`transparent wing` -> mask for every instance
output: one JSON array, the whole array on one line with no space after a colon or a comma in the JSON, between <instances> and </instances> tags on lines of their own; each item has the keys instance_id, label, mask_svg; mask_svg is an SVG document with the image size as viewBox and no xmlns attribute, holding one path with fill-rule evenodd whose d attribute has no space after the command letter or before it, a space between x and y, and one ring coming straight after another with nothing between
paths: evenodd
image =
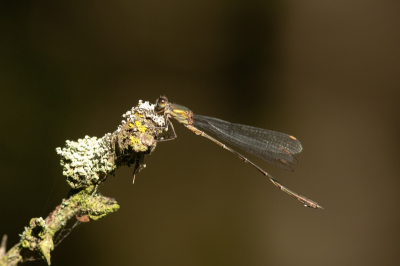
<instances>
[{"instance_id":1,"label":"transparent wing","mask_svg":"<svg viewBox=\"0 0 400 266\"><path fill-rule=\"evenodd\" d=\"M297 159L292 155L301 152L302 146L300 142L292 136L282 133L264 129L238 124L232 123L212 117L203 116L194 114L194 126L195 126L216 135L219 139L223 140L243 150L272 164L293 172L292 164L293 165L297 164Z\"/></svg>"}]
</instances>

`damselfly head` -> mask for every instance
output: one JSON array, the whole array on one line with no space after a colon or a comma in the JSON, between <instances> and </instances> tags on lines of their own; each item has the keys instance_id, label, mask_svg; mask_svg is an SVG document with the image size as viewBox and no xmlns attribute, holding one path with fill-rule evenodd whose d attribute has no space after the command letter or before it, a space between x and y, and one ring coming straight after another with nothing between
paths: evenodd
<instances>
[{"instance_id":1,"label":"damselfly head","mask_svg":"<svg viewBox=\"0 0 400 266\"><path fill-rule=\"evenodd\" d=\"M168 100L166 96L160 96L156 101L155 111L156 110L158 112L163 110L166 106L168 102Z\"/></svg>"}]
</instances>

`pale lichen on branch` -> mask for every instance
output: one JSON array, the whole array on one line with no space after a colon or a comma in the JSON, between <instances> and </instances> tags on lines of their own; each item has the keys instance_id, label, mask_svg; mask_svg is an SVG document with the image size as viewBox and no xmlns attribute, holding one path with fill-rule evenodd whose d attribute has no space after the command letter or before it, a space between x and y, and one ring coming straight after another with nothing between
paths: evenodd
<instances>
[{"instance_id":1,"label":"pale lichen on branch","mask_svg":"<svg viewBox=\"0 0 400 266\"><path fill-rule=\"evenodd\" d=\"M165 118L154 111L154 105L147 102L139 101L139 104L123 115L124 119L115 132L107 134L101 138L87 136L77 141L66 141L65 148L57 148L56 152L61 156L61 163L66 181L71 188L69 196L44 219L40 217L31 219L29 224L21 235L20 242L6 252L5 244L6 239L0 248L0 266L7 265L16 265L40 256L50 265L50 254L54 247L55 235L60 232L71 218L75 217L81 222L87 222L91 220L97 220L119 209L118 203L115 199L102 196L98 191L98 186L107 179L108 175L113 175L120 166L129 165L134 165L133 175L145 167L144 160L144 155L149 154L156 148L157 136L165 129Z\"/></svg>"}]
</instances>

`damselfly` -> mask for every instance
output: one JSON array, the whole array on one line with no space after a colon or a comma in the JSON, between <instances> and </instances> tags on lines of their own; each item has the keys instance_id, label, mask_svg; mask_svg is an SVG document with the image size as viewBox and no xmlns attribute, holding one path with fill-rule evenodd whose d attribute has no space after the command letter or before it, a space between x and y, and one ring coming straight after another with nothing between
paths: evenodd
<instances>
[{"instance_id":1,"label":"damselfly","mask_svg":"<svg viewBox=\"0 0 400 266\"><path fill-rule=\"evenodd\" d=\"M302 146L300 142L293 136L282 133L244 125L232 123L208 116L196 115L186 107L168 102L167 97L161 96L157 99L155 110L165 116L166 123L166 127L171 127L171 133L168 138L160 135L158 141L169 140L173 139L177 137L170 118L173 118L183 125L195 134L206 138L217 144L221 147L233 153L246 163L248 163L259 171L265 176L267 176L272 183L281 190L300 201L304 206L316 209L324 209L315 202L285 187L267 172L242 155L218 140L205 133L203 129L215 135L220 139L270 163L290 171L294 171L291 165L297 164L297 159L292 155L301 152Z\"/></svg>"}]
</instances>

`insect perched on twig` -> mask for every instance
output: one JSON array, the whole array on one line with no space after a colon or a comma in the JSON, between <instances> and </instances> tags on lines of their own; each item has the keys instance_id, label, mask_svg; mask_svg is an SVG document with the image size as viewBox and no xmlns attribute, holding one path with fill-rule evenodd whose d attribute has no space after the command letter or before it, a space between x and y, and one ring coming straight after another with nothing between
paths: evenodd
<instances>
[{"instance_id":1,"label":"insect perched on twig","mask_svg":"<svg viewBox=\"0 0 400 266\"><path fill-rule=\"evenodd\" d=\"M155 110L156 112L165 116L166 123L166 127L172 129L171 134L167 137L160 137L158 141L172 140L177 137L170 118L173 118L183 125L195 134L206 138L212 141L221 147L231 152L247 163L254 167L270 180L276 187L298 200L306 206L315 209L324 209L315 202L285 187L267 172L245 157L222 142L202 131L205 130L215 135L220 139L266 161L289 171L293 171L292 165L297 164L297 159L292 155L301 152L302 148L301 142L293 136L286 134L264 129L238 124L232 123L208 116L196 115L186 107L168 102L167 97L161 96L157 99Z\"/></svg>"}]
</instances>

